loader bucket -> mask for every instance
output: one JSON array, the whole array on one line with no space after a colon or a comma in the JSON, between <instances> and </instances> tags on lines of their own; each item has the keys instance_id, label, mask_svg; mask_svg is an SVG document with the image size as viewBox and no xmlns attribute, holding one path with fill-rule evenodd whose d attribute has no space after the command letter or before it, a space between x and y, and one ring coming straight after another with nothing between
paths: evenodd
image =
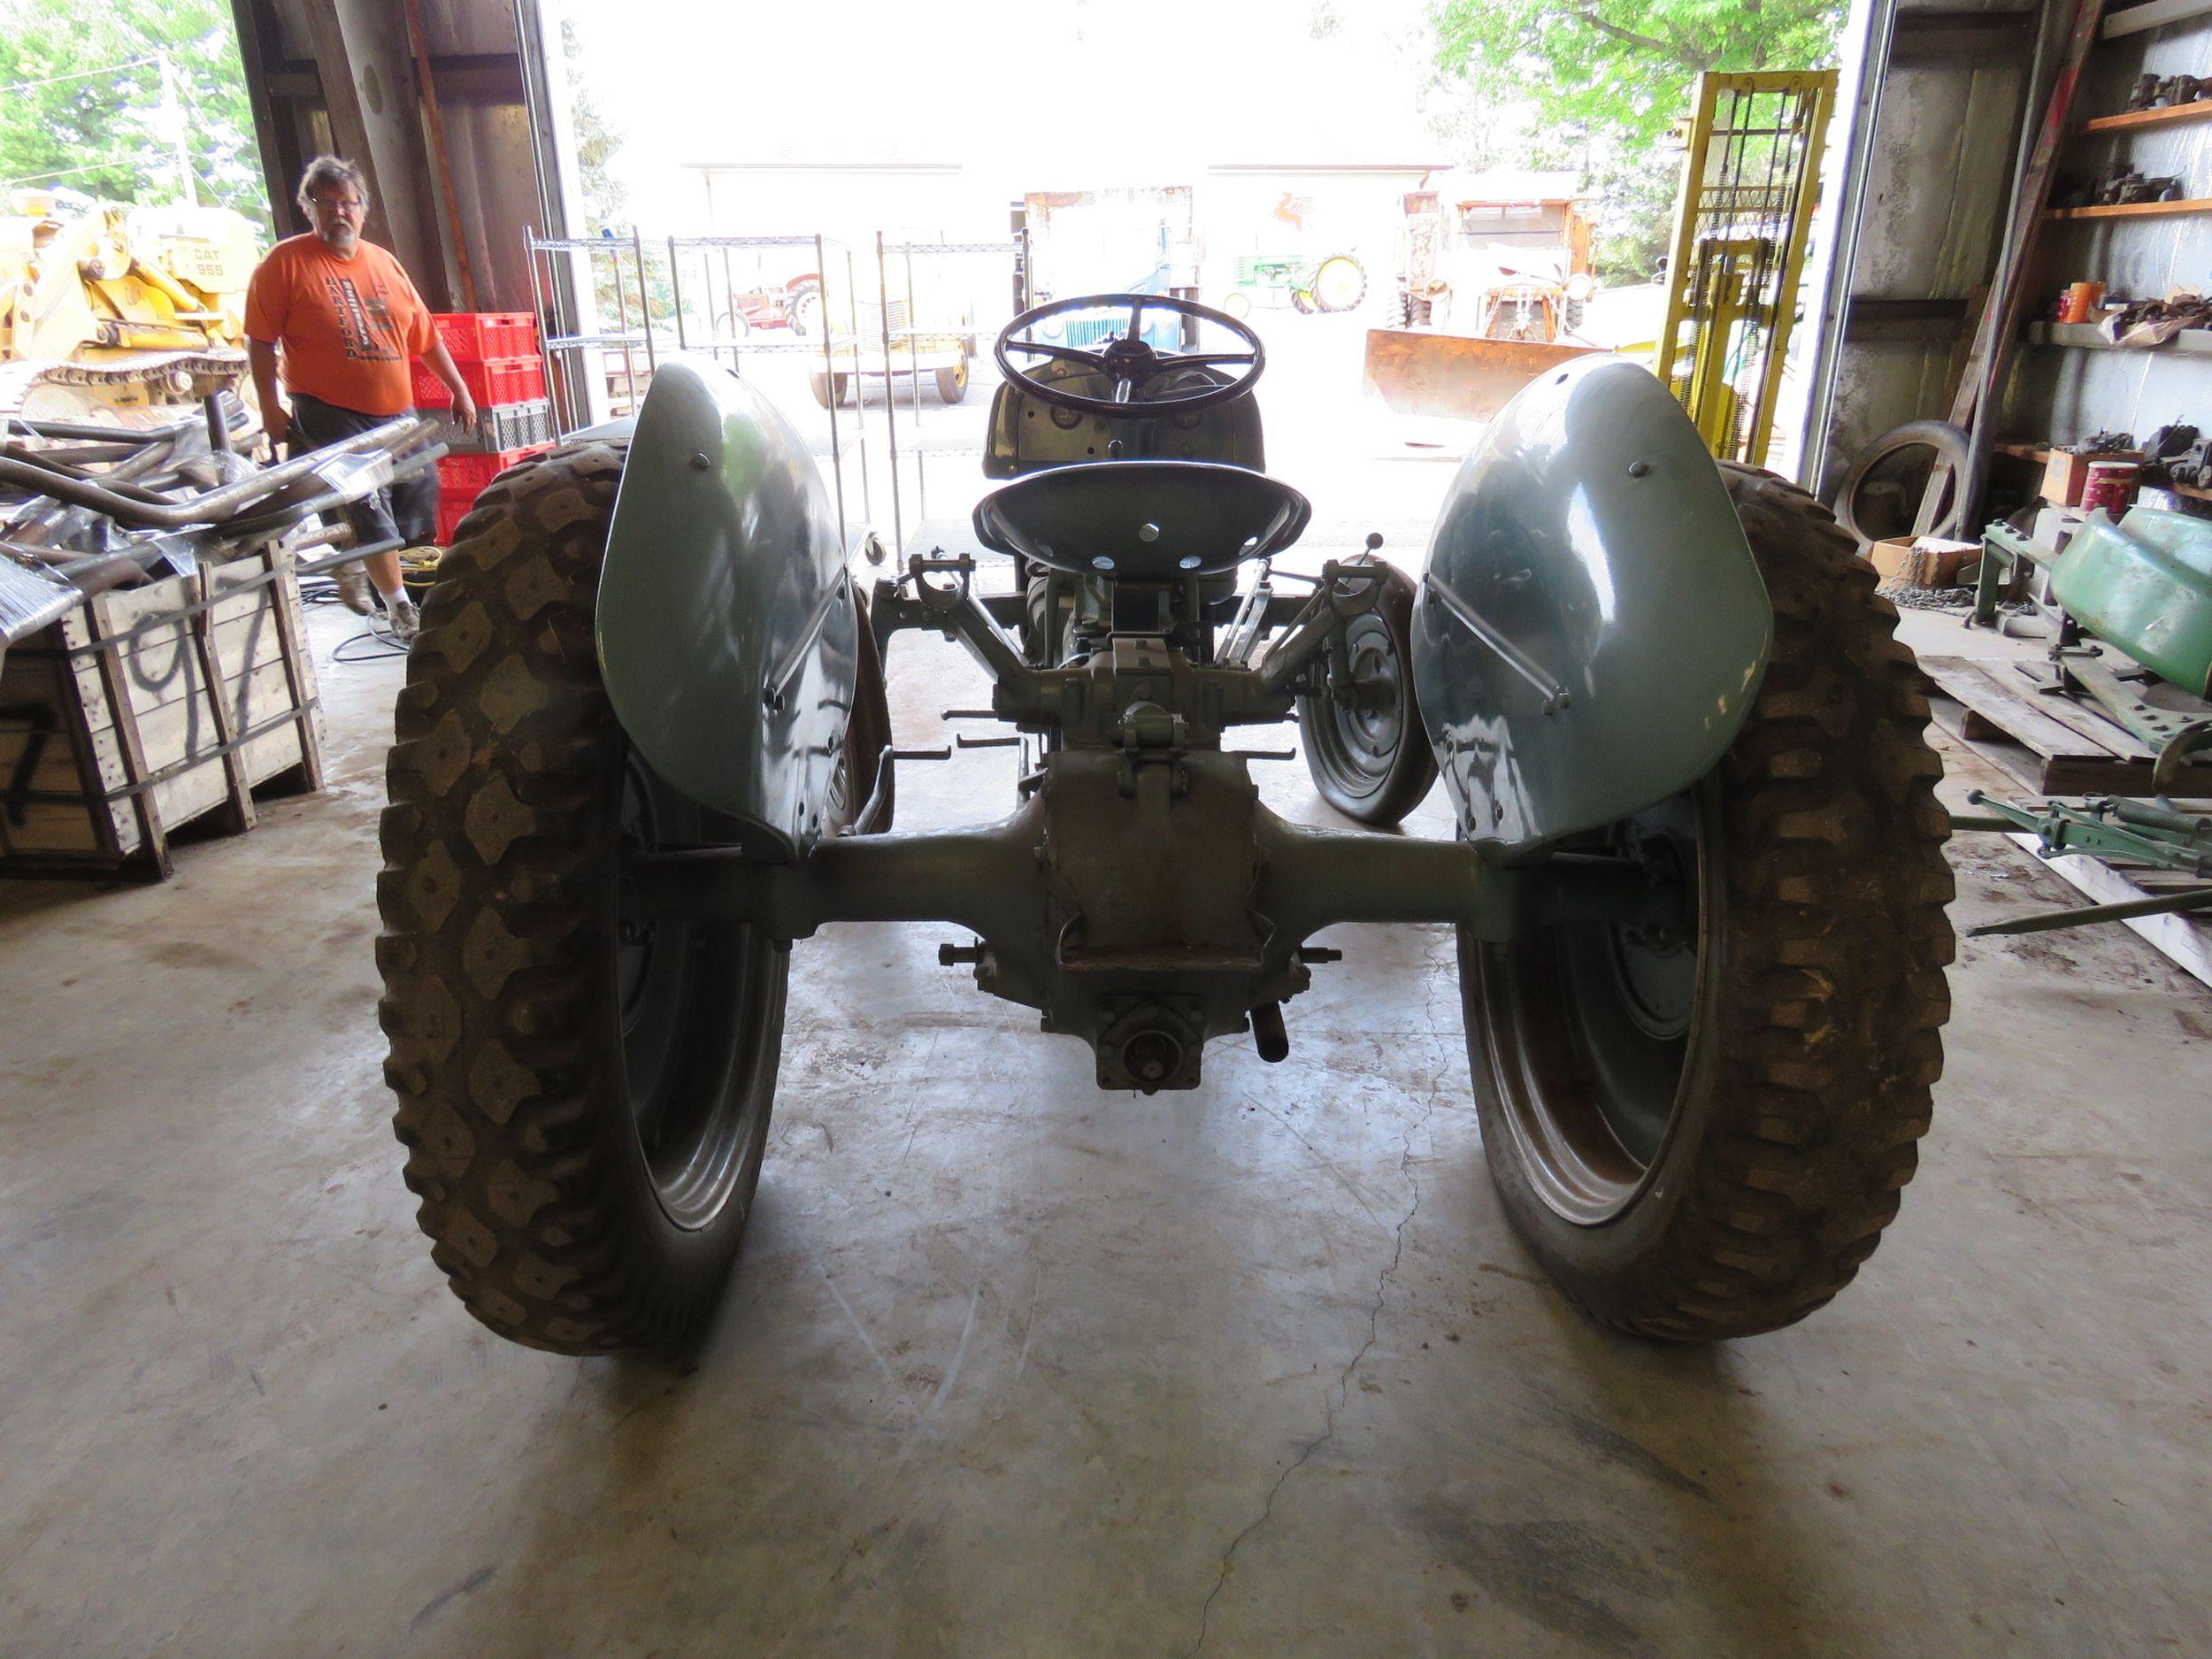
<instances>
[{"instance_id":1,"label":"loader bucket","mask_svg":"<svg viewBox=\"0 0 2212 1659\"><path fill-rule=\"evenodd\" d=\"M1364 382L1394 416L1481 420L1494 417L1522 388L1546 371L1578 358L1601 354L1595 348L1517 341L1504 341L1418 330L1371 329L1367 335Z\"/></svg>"}]
</instances>

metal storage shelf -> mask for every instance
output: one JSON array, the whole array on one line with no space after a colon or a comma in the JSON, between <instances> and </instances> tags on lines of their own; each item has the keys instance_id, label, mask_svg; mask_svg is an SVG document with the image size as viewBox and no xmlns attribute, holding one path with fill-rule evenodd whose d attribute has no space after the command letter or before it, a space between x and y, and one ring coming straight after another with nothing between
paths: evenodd
<instances>
[{"instance_id":1,"label":"metal storage shelf","mask_svg":"<svg viewBox=\"0 0 2212 1659\"><path fill-rule=\"evenodd\" d=\"M2016 439L1997 441L1992 447L1997 453L2040 465L2047 463L2054 449L2048 443ZM2212 501L2212 489L2174 483L2162 483L2148 486L2193 499ZM2140 452L2128 452L2137 456Z\"/></svg>"},{"instance_id":2,"label":"metal storage shelf","mask_svg":"<svg viewBox=\"0 0 2212 1659\"><path fill-rule=\"evenodd\" d=\"M2147 4L2108 13L2102 21L2101 38L2110 40L2160 27L2165 25L2212 12L2212 0L2151 0Z\"/></svg>"},{"instance_id":3,"label":"metal storage shelf","mask_svg":"<svg viewBox=\"0 0 2212 1659\"><path fill-rule=\"evenodd\" d=\"M2085 134L2151 127L2212 117L2212 98L2185 104L2138 111L2130 111L2093 119L2085 122L2080 131Z\"/></svg>"},{"instance_id":4,"label":"metal storage shelf","mask_svg":"<svg viewBox=\"0 0 2212 1659\"><path fill-rule=\"evenodd\" d=\"M2107 204L2048 210L2047 217L2058 221L2110 218L2142 218L2212 213L2212 199L2198 199Z\"/></svg>"},{"instance_id":5,"label":"metal storage shelf","mask_svg":"<svg viewBox=\"0 0 2212 1659\"><path fill-rule=\"evenodd\" d=\"M2161 345L2147 347L2121 347L2105 337L2095 324L2034 323L2028 326L2024 336L2027 343L2071 348L2149 352L2174 352L2185 355L2212 355L2212 329L2184 329Z\"/></svg>"}]
</instances>

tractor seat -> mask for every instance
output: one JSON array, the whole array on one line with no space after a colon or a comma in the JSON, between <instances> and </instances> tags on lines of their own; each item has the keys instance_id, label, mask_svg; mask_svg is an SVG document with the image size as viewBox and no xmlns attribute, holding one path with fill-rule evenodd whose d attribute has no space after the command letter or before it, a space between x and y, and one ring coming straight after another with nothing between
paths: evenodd
<instances>
[{"instance_id":1,"label":"tractor seat","mask_svg":"<svg viewBox=\"0 0 2212 1659\"><path fill-rule=\"evenodd\" d=\"M1141 582L1169 582L1229 572L1242 561L1271 554L1294 542L1310 519L1310 504L1301 492L1263 473L1234 465L1197 461L1131 460L1078 464L1033 472L1003 486L980 500L972 516L976 534L984 546L1067 572Z\"/></svg>"}]
</instances>

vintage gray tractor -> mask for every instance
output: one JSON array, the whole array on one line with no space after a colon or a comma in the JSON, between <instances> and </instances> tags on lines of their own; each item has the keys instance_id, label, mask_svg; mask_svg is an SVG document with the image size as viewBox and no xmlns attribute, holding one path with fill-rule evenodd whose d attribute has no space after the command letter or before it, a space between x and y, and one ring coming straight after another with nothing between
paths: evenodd
<instances>
[{"instance_id":1,"label":"vintage gray tractor","mask_svg":"<svg viewBox=\"0 0 2212 1659\"><path fill-rule=\"evenodd\" d=\"M1308 524L1307 500L1263 471L1260 339L1236 319L1176 298L1122 294L1038 307L1003 333L977 539L1000 558L915 557L863 598L816 469L791 429L744 384L703 360L664 364L634 424L590 434L506 472L460 526L407 667L382 829L382 1011L407 1173L437 1261L472 1313L515 1341L572 1354L674 1342L702 1321L732 1264L756 1190L778 1070L789 945L831 923L892 919L952 925L941 958L1094 1050L1100 1088L1143 1094L1198 1087L1207 1043L1248 1032L1263 1058L1287 1052L1284 1009L1337 954L1309 941L1333 923L1397 921L1455 926L1475 1099L1488 1159L1512 1225L1570 1298L1608 1325L1687 1342L1763 1332L1804 1317L1848 1282L1898 1209L1939 1071L1951 887L1917 672L1868 570L1822 508L1774 476L1715 465L1661 383L1627 361L1594 357L1544 374L1498 418L1454 481L1417 583L1366 552L1294 578L1270 563ZM989 716L1019 733L1025 761L1010 814L983 826L890 833L895 789L884 646L909 627L957 639L990 676ZM1320 794L1360 827L1303 828L1260 803L1235 730L1295 718ZM1126 319L1115 338L1082 349L1036 338L1039 322L1104 308ZM1393 831L1440 773L1457 829L1448 841ZM1165 354L1145 341L1148 311L1183 312L1221 347Z\"/></svg>"}]
</instances>

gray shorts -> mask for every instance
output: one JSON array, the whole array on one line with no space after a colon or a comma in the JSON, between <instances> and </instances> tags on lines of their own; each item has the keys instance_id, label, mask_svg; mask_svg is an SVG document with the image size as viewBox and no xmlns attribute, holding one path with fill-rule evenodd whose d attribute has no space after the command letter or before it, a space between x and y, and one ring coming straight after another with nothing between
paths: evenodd
<instances>
[{"instance_id":1,"label":"gray shorts","mask_svg":"<svg viewBox=\"0 0 2212 1659\"><path fill-rule=\"evenodd\" d=\"M434 540L440 481L434 467L381 488L343 510L357 546L365 547L398 541L403 546L427 545ZM292 457L385 424L398 417L369 414L340 407L307 395L291 395L292 426L287 448Z\"/></svg>"}]
</instances>

